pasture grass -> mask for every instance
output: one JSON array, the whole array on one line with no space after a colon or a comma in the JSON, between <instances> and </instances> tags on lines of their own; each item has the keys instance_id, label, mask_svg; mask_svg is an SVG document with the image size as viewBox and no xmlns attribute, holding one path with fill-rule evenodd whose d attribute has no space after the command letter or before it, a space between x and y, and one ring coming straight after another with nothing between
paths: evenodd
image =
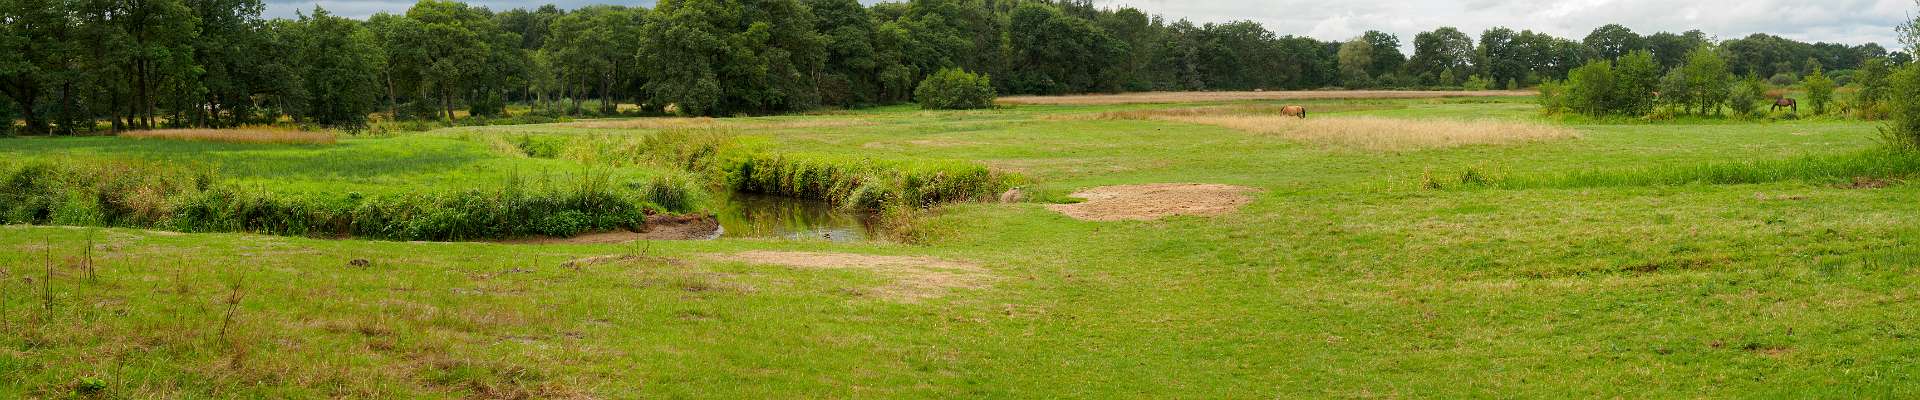
<instances>
[{"instance_id":1,"label":"pasture grass","mask_svg":"<svg viewBox=\"0 0 1920 400\"><path fill-rule=\"evenodd\" d=\"M1920 396L1920 338L1912 282L1920 273L1920 187L1902 182L1908 155L1875 152L1875 124L1847 121L1686 124L1546 123L1579 132L1576 139L1386 152L1354 151L1208 125L1149 119L1083 119L1058 116L1203 106L1192 104L1014 105L993 111L929 112L900 107L830 113L871 123L827 128L729 130L730 154L775 155L837 167L878 162L966 163L1013 175L1036 197L1113 184L1221 183L1260 189L1250 205L1228 215L1131 222L1080 222L1031 203L958 202L930 208L913 221L932 234L920 244L766 240L539 245L381 242L221 233L181 234L133 229L0 226L0 391L0 398L68 397L82 389L110 398L565 398L569 397L1172 398L1904 398ZM170 163L197 158L225 178L278 191L345 191L416 178L427 188L492 187L504 179L483 170L588 168L575 158L512 157L466 135L523 135L541 140L638 141L667 129L589 129L548 125L463 128L306 147L94 138L0 140L0 153L17 160L76 154ZM884 274L762 265L729 257L748 251L796 251L942 258L976 265L992 276L985 284L910 303L876 295L896 282ZM1528 98L1371 100L1405 106L1339 112L1336 116L1438 121L1540 121ZM637 159L603 167L649 179L677 169ZM1424 190L1422 178L1459 183L1476 170L1482 190ZM96 280L67 259L84 255L92 236ZM669 138L654 142L662 149L699 149ZM1887 182L1852 186L1856 173Z\"/></svg>"}]
</instances>

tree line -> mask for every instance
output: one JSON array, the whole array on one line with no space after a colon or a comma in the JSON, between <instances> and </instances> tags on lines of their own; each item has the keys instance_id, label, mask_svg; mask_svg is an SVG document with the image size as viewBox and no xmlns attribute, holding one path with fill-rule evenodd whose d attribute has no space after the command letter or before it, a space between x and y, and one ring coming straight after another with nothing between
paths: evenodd
<instances>
[{"instance_id":1,"label":"tree line","mask_svg":"<svg viewBox=\"0 0 1920 400\"><path fill-rule=\"evenodd\" d=\"M1403 54L1400 37L1376 31L1336 42L1276 33L1253 21L1197 24L1148 14L1133 8L1097 8L1088 0L915 0L864 6L856 0L661 0L652 8L598 5L566 10L553 6L495 11L454 1L422 0L402 14L381 13L362 20L339 17L318 7L295 18L262 18L263 0L0 0L0 116L25 123L15 128L30 134L179 127L227 127L284 121L350 129L365 126L374 113L398 119L451 121L506 116L507 104L524 104L543 114L679 113L693 115L775 114L824 107L855 107L912 101L918 83L943 70L955 68L988 76L996 93L1059 94L1095 92L1344 88L1525 87L1562 79L1595 60L1615 61L1643 51L1662 72L1680 67L1695 49L1710 47L1734 74L1797 77L1817 69L1851 71L1876 58L1902 66L1912 57L1871 44L1804 43L1765 34L1718 42L1699 31L1642 36L1620 25L1604 25L1580 40L1505 28L1487 29L1477 37L1447 26L1412 37L1413 55Z\"/></svg>"}]
</instances>

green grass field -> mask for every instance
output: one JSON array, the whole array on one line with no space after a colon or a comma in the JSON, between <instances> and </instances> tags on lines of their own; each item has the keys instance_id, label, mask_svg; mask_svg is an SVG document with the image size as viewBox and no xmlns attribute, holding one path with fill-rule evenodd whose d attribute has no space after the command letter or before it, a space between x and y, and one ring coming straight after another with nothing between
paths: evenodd
<instances>
[{"instance_id":1,"label":"green grass field","mask_svg":"<svg viewBox=\"0 0 1920 400\"><path fill-rule=\"evenodd\" d=\"M1161 104L1101 106L1019 106L990 111L932 112L903 107L705 122L748 147L829 160L970 163L1008 174L1039 200L1019 203L955 202L916 215L916 243L740 240L534 245L338 240L246 234L10 225L0 231L0 398L330 398L1913 398L1920 394L1920 188L1903 183L1920 172L1920 156L1878 153L1876 123L1852 121L1627 123L1570 126L1577 139L1377 152L1173 121L1081 118L1099 113L1219 105ZM103 137L0 139L0 157L15 161L129 158L213 165L228 180L286 193L394 192L498 187L516 176L577 174L594 167L574 159L514 156L487 137L530 137L579 143L651 135L672 127L560 124L463 128L343 140L332 146L211 144ZM1080 188L1141 183L1218 183L1256 188L1251 204L1230 214L1116 222L1077 221L1046 208ZM1540 121L1531 98L1309 101L1318 118ZM794 267L730 258L749 251L795 251L937 258L977 266L979 271L941 275L922 270ZM624 180L676 173L655 164L608 167Z\"/></svg>"}]
</instances>

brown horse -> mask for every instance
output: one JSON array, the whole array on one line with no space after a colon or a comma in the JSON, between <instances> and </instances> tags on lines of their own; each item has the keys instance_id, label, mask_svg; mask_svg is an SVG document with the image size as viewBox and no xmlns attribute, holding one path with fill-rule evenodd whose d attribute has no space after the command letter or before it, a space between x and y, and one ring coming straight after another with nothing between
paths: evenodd
<instances>
[{"instance_id":1,"label":"brown horse","mask_svg":"<svg viewBox=\"0 0 1920 400\"><path fill-rule=\"evenodd\" d=\"M1293 105L1289 105L1282 108L1280 112L1283 116L1296 117L1303 119L1307 118L1307 109L1303 106Z\"/></svg>"},{"instance_id":2,"label":"brown horse","mask_svg":"<svg viewBox=\"0 0 1920 400\"><path fill-rule=\"evenodd\" d=\"M1770 112L1776 111L1780 108L1785 107L1791 109L1793 113L1797 114L1797 101L1790 98L1782 97L1774 102L1774 103L1770 109Z\"/></svg>"}]
</instances>

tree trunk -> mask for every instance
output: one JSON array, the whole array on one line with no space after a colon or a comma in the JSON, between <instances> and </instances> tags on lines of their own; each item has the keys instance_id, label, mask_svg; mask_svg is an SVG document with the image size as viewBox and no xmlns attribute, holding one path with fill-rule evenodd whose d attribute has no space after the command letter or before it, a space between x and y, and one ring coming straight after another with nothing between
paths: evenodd
<instances>
[{"instance_id":1,"label":"tree trunk","mask_svg":"<svg viewBox=\"0 0 1920 400\"><path fill-rule=\"evenodd\" d=\"M397 98L395 94L392 72L385 73L386 90L389 103L388 120L397 120Z\"/></svg>"},{"instance_id":2,"label":"tree trunk","mask_svg":"<svg viewBox=\"0 0 1920 400\"><path fill-rule=\"evenodd\" d=\"M451 100L452 96L450 92L443 87L441 91L443 105L448 122L455 122L456 120L453 107Z\"/></svg>"}]
</instances>

